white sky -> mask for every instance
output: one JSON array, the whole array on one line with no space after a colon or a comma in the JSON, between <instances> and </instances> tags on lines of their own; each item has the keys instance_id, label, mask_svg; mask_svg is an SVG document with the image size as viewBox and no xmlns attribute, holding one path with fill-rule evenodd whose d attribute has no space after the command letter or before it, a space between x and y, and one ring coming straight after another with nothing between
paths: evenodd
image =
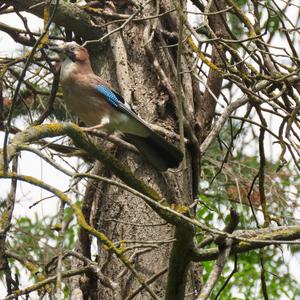
<instances>
[{"instance_id":1,"label":"white sky","mask_svg":"<svg viewBox=\"0 0 300 300\"><path fill-rule=\"evenodd\" d=\"M45 170L45 165L37 156L27 152L23 152L19 160L19 165L20 173L35 176L40 179L47 177L55 185L59 188L65 189L64 181L58 171L48 167ZM18 190L18 198L22 197L26 201L21 201L22 209L19 213L24 214L24 210L27 205L25 203L31 198L36 200L40 197L45 197L45 192L31 186L28 188L28 184L20 183L20 187ZM0 55L16 56L16 44L10 36L0 31ZM0 21L14 27L24 28L21 20L13 14L8 14L6 15L0 15ZM38 31L43 25L43 21L40 19L31 15L24 13L22 14L27 17L29 27L34 31ZM9 180L1 180L0 185L1 195L4 191L9 192L10 183ZM0 131L0 148L3 148L3 142L4 134ZM28 210L25 215L32 215L35 210ZM22 122L17 123L22 127ZM15 210L16 214L18 214L18 209ZM47 208L49 204L47 200ZM42 203L41 207L43 207Z\"/></svg>"},{"instance_id":2,"label":"white sky","mask_svg":"<svg viewBox=\"0 0 300 300\"><path fill-rule=\"evenodd\" d=\"M17 197L17 201L14 212L14 218L25 216L34 219L34 215L37 214L42 218L56 214L59 203L59 201L55 198L48 199L30 209L29 207L34 203L39 200L52 195L44 190L22 182L18 182ZM48 183L63 191L67 189L69 185L68 178L63 174L51 166L42 161L39 157L31 153L23 151L19 160L19 173L29 175L42 180L46 178ZM0 31L0 55L2 56L6 55L11 57L16 56L16 43L6 34ZM0 21L14 27L23 28L23 24L20 19L12 14L7 15L0 15ZM28 14L22 14L27 17L29 26L32 31L38 31L43 25L43 20ZM9 192L10 186L10 180L0 180L0 187L1 197L4 197ZM3 298L6 294L6 288L0 280L0 298ZM3 140L4 136L3 132L0 132L0 148L3 148ZM18 122L18 126L22 128L22 122ZM25 287L27 283L23 283L23 287ZM73 163L77 160L73 159Z\"/></svg>"}]
</instances>

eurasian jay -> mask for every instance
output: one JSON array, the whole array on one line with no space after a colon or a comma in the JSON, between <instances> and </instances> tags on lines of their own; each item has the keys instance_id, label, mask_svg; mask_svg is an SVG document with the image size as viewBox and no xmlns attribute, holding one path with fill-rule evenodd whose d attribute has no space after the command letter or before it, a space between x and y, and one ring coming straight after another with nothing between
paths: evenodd
<instances>
[{"instance_id":1,"label":"eurasian jay","mask_svg":"<svg viewBox=\"0 0 300 300\"><path fill-rule=\"evenodd\" d=\"M68 109L72 112L79 116L82 121L92 128L98 128L110 133L116 130L121 131L124 135L125 140L134 145L147 160L158 170L163 171L169 168L174 168L178 166L184 156L181 151L152 130L137 115L117 92L104 80L94 73L91 66L87 49L73 42L62 44L56 47L49 48L59 53L61 62L60 78L64 99Z\"/></svg>"}]
</instances>

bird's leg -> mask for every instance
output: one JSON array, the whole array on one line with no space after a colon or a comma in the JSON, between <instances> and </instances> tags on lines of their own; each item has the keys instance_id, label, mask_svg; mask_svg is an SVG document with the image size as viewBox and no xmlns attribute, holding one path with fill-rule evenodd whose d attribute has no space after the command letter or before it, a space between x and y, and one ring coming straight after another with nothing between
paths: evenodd
<instances>
[{"instance_id":1,"label":"bird's leg","mask_svg":"<svg viewBox=\"0 0 300 300\"><path fill-rule=\"evenodd\" d=\"M110 124L110 120L108 116L106 116L102 118L100 123L97 125L90 127L88 127L82 128L83 131L89 133L96 133L96 130L100 129L101 130L101 134L98 130L97 132L102 138L106 139L111 135L113 131L108 127L106 126Z\"/></svg>"},{"instance_id":2,"label":"bird's leg","mask_svg":"<svg viewBox=\"0 0 300 300\"><path fill-rule=\"evenodd\" d=\"M110 120L108 116L106 116L102 118L100 123L97 125L90 127L86 127L82 129L83 131L87 132L91 132L95 130L100 129L100 130L106 127L110 122Z\"/></svg>"}]
</instances>

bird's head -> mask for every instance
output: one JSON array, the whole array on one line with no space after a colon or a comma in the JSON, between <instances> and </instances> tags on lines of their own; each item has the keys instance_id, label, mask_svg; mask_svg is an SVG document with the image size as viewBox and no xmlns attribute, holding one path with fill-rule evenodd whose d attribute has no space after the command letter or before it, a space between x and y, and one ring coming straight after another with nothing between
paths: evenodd
<instances>
[{"instance_id":1,"label":"bird's head","mask_svg":"<svg viewBox=\"0 0 300 300\"><path fill-rule=\"evenodd\" d=\"M74 62L85 62L89 60L89 55L87 49L81 46L74 42L68 42L53 47L49 47L49 49L55 52L59 55L61 61L63 61L68 58Z\"/></svg>"}]
</instances>

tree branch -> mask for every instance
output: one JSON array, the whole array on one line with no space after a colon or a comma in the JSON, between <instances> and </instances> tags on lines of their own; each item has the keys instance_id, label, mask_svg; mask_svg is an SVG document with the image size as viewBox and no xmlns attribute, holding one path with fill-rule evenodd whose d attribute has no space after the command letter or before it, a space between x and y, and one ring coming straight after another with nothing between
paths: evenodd
<instances>
[{"instance_id":1,"label":"tree branch","mask_svg":"<svg viewBox=\"0 0 300 300\"><path fill-rule=\"evenodd\" d=\"M197 300L204 300L208 299L210 295L212 290L220 276L224 268L227 261L227 259L230 254L231 249L232 245L232 240L229 240L226 244L219 247L219 254L214 266L211 272L207 281L201 290L200 294L197 298Z\"/></svg>"},{"instance_id":2,"label":"tree branch","mask_svg":"<svg viewBox=\"0 0 300 300\"><path fill-rule=\"evenodd\" d=\"M300 238L300 226L299 225L295 226L284 226L276 228L266 228L254 230L241 231L243 232L238 231L232 235L232 239L236 238L238 239L242 237L243 239L248 237L248 243L246 240L233 245L229 255L246 252L252 250L258 249L272 245L268 241L280 242L281 241L295 241L296 245L300 243L300 241L296 241ZM211 248L209 249L201 250L196 254L194 252L193 261L208 261L217 259L220 252L218 248ZM260 240L259 243L255 241ZM263 242L265 239L266 243Z\"/></svg>"},{"instance_id":3,"label":"tree branch","mask_svg":"<svg viewBox=\"0 0 300 300\"><path fill-rule=\"evenodd\" d=\"M98 37L103 34L102 30L94 25L92 17L81 8L74 4L70 4L61 0L53 21L58 25L63 26L77 33L77 34L85 39L89 39ZM31 13L43 19L44 6L44 2L37 0L29 0L25 1L21 0L4 0L3 2L15 7L19 10L23 10ZM53 9L53 4L51 4L50 11L51 13Z\"/></svg>"}]
</instances>

